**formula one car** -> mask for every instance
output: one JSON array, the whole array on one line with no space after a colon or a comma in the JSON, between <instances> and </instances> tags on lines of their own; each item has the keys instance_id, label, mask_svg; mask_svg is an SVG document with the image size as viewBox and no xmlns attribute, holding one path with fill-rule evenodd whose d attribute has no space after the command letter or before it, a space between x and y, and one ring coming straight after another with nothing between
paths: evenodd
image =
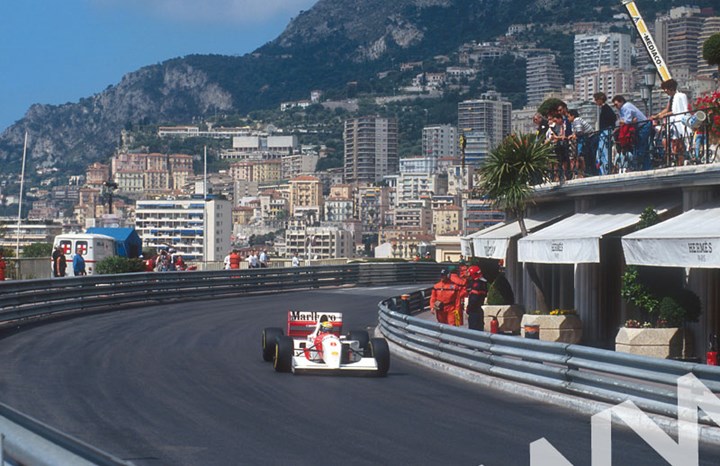
<instances>
[{"instance_id":1,"label":"formula one car","mask_svg":"<svg viewBox=\"0 0 720 466\"><path fill-rule=\"evenodd\" d=\"M342 336L342 313L336 312L302 311L288 311L287 336L281 328L272 327L264 329L262 335L262 355L264 360L273 362L274 369L278 372L329 374L371 375L383 377L387 375L390 363L389 346L384 338L369 338L368 331L352 331Z\"/></svg>"}]
</instances>

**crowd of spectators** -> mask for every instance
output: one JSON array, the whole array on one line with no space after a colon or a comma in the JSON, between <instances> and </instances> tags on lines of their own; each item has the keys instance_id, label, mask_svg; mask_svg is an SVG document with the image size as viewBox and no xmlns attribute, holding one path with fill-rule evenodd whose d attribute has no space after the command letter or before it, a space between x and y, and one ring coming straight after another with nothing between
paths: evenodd
<instances>
[{"instance_id":1,"label":"crowd of spectators","mask_svg":"<svg viewBox=\"0 0 720 466\"><path fill-rule=\"evenodd\" d=\"M594 94L593 99L599 110L596 129L575 109L568 109L567 104L561 101L545 114L536 113L533 118L536 129L536 136L552 146L555 155L551 175L553 182L594 175L604 175L636 170L647 170L664 166L676 166L701 163L700 153L706 138L702 127L695 128L689 123L692 115L687 96L678 90L678 84L673 78L661 83L661 88L670 99L660 112L648 116L622 95L614 95L608 104L608 96L601 92Z\"/></svg>"}]
</instances>

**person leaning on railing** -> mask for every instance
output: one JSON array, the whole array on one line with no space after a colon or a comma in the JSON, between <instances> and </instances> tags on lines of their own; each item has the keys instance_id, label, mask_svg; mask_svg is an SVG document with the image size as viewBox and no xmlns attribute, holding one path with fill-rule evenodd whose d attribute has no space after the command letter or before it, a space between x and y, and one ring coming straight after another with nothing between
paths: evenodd
<instances>
[{"instance_id":1,"label":"person leaning on railing","mask_svg":"<svg viewBox=\"0 0 720 466\"><path fill-rule=\"evenodd\" d=\"M684 165L684 160L685 148L684 141L689 135L686 127L682 120L683 116L690 110L688 99L685 93L677 91L678 83L673 78L662 82L661 89L669 96L669 100L665 108L655 115L649 117L654 120L667 118L667 131L670 141L670 150L676 161L678 166Z\"/></svg>"},{"instance_id":2,"label":"person leaning on railing","mask_svg":"<svg viewBox=\"0 0 720 466\"><path fill-rule=\"evenodd\" d=\"M630 103L621 95L617 95L613 97L612 102L618 111L620 124L631 124L636 125L637 133L635 157L641 164L643 170L647 170L651 168L651 160L649 154L649 137L652 126L652 122L648 120L644 113L640 111L637 107Z\"/></svg>"},{"instance_id":3,"label":"person leaning on railing","mask_svg":"<svg viewBox=\"0 0 720 466\"><path fill-rule=\"evenodd\" d=\"M607 97L604 92L599 92L592 95L596 105L600 107L598 143L596 154L596 166L599 175L604 175L609 173L609 167L608 163L612 139L612 134L616 124L617 117L614 111L607 102Z\"/></svg>"}]
</instances>

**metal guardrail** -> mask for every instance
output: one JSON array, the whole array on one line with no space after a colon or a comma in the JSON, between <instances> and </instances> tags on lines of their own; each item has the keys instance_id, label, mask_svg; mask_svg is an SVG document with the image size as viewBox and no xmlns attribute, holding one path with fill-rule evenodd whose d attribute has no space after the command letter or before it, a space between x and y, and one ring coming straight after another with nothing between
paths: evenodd
<instances>
[{"instance_id":1,"label":"metal guardrail","mask_svg":"<svg viewBox=\"0 0 720 466\"><path fill-rule=\"evenodd\" d=\"M379 326L382 333L391 341L407 349L468 370L548 389L558 392L615 404L629 400L645 411L674 418L678 418L677 395L677 378L689 373L693 374L714 393L720 393L720 367L715 366L645 357L577 345L549 342L471 330L412 317L428 305L430 290L412 293L406 302L395 296L379 303ZM705 413L701 413L699 421L706 424L715 424Z\"/></svg>"},{"instance_id":2,"label":"metal guardrail","mask_svg":"<svg viewBox=\"0 0 720 466\"><path fill-rule=\"evenodd\" d=\"M167 303L178 300L231 297L253 292L260 293L350 285L370 286L403 283L426 283L436 281L442 264L418 262L414 263L355 263L333 266L277 268L238 270L150 273L87 276L67 278L0 282L0 327L54 318L71 314L118 309L155 303ZM0 466L7 464L19 464L37 466L65 464L82 465L124 465L128 464L51 428L0 403Z\"/></svg>"}]
</instances>

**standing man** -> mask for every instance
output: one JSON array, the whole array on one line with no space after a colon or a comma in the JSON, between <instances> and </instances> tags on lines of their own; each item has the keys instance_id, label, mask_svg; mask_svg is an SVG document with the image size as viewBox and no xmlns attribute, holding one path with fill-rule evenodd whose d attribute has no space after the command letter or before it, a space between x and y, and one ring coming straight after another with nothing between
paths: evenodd
<instances>
[{"instance_id":1,"label":"standing man","mask_svg":"<svg viewBox=\"0 0 720 466\"><path fill-rule=\"evenodd\" d=\"M53 276L58 278L65 277L66 273L67 263L65 255L61 247L59 245L53 255Z\"/></svg>"},{"instance_id":2,"label":"standing man","mask_svg":"<svg viewBox=\"0 0 720 466\"><path fill-rule=\"evenodd\" d=\"M603 92L599 92L592 95L596 105L600 107L598 147L596 153L596 165L599 175L604 175L609 173L609 167L608 163L610 150L612 142L612 133L615 127L617 118L616 114L607 102L607 97Z\"/></svg>"},{"instance_id":3,"label":"standing man","mask_svg":"<svg viewBox=\"0 0 720 466\"><path fill-rule=\"evenodd\" d=\"M441 280L435 284L432 290L430 301L430 306L431 312L435 315L438 322L448 324L448 317L453 314L453 324L454 322L454 315L458 301L458 297L459 287L451 281L447 270L441 270Z\"/></svg>"},{"instance_id":4,"label":"standing man","mask_svg":"<svg viewBox=\"0 0 720 466\"><path fill-rule=\"evenodd\" d=\"M467 286L468 304L466 311L468 315L468 329L484 331L484 312L482 308L487 294L487 281L483 276L481 270L478 266L474 265L469 268L469 278Z\"/></svg>"},{"instance_id":5,"label":"standing man","mask_svg":"<svg viewBox=\"0 0 720 466\"><path fill-rule=\"evenodd\" d=\"M268 265L268 257L266 249L264 249L260 252L259 259L259 263L261 268L266 268Z\"/></svg>"},{"instance_id":6,"label":"standing man","mask_svg":"<svg viewBox=\"0 0 720 466\"><path fill-rule=\"evenodd\" d=\"M661 83L661 88L669 97L668 103L664 109L655 115L651 116L651 119L659 119L668 118L667 127L671 153L675 156L678 166L684 165L684 157L685 149L684 138L688 136L687 128L682 121L683 116L689 111L689 105L687 95L677 90L678 84L676 80L672 78Z\"/></svg>"},{"instance_id":7,"label":"standing man","mask_svg":"<svg viewBox=\"0 0 720 466\"><path fill-rule=\"evenodd\" d=\"M292 261L291 263L292 267L299 267L300 263L299 258L298 258L296 253L294 253L292 257Z\"/></svg>"},{"instance_id":8,"label":"standing man","mask_svg":"<svg viewBox=\"0 0 720 466\"><path fill-rule=\"evenodd\" d=\"M82 276L86 275L85 261L82 255L82 248L78 247L75 254L73 258L73 270L74 276Z\"/></svg>"},{"instance_id":9,"label":"standing man","mask_svg":"<svg viewBox=\"0 0 720 466\"><path fill-rule=\"evenodd\" d=\"M619 113L619 120L621 125L626 124L635 125L637 132L637 137L636 150L634 152L636 158L642 165L642 170L647 170L651 168L651 159L649 153L649 139L652 123L637 107L630 103L621 95L615 95L612 100L614 105Z\"/></svg>"}]
</instances>

